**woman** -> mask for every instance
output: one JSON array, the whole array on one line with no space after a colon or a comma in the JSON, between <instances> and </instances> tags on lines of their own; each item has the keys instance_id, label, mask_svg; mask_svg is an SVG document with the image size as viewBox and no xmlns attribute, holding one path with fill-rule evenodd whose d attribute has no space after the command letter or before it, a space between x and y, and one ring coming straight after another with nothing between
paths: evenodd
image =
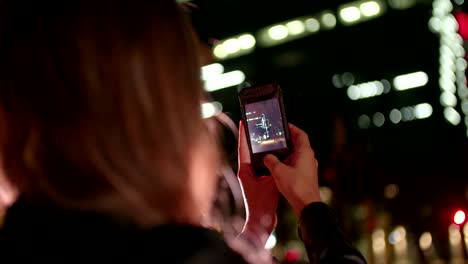
<instances>
[{"instance_id":1,"label":"woman","mask_svg":"<svg viewBox=\"0 0 468 264\"><path fill-rule=\"evenodd\" d=\"M213 224L210 218L221 160L211 123L201 118L200 110L203 94L193 32L173 0L144 1L76 0L63 1L12 0L1 2L0 45L0 143L4 170L9 182L19 192L19 198L7 211L5 222L0 234L1 261L20 263L30 260L80 262L98 259L129 261L149 259L165 263L258 263L271 261L262 249L266 239L276 224L276 207L279 191L283 193L302 222L300 231L308 249L311 262L317 262L323 252L333 252L333 256L344 260L347 251L359 258L359 254L345 244L325 205L320 203L317 181L317 164L305 133L291 125L295 149L287 165L270 156L264 161L274 177L257 177L252 171L242 126L240 130L239 157L239 175L246 200L247 220L239 237L223 239L219 233L207 227Z\"/></svg>"}]
</instances>

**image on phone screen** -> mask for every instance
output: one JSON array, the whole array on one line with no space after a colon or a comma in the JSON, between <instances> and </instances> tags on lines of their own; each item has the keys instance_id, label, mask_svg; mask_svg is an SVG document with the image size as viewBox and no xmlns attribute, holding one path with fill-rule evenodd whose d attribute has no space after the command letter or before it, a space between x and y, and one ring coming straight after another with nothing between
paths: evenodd
<instances>
[{"instance_id":1,"label":"image on phone screen","mask_svg":"<svg viewBox=\"0 0 468 264\"><path fill-rule=\"evenodd\" d=\"M249 133L252 150L253 153L258 153L280 149L286 148L287 146L284 130L282 117L278 99L273 98L268 100L247 104L245 106L245 112Z\"/></svg>"}]
</instances>

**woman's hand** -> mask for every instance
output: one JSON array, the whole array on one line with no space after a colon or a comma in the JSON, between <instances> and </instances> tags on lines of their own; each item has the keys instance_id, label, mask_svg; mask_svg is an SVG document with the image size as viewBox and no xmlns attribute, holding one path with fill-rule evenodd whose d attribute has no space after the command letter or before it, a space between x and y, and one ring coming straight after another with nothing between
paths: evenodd
<instances>
[{"instance_id":1,"label":"woman's hand","mask_svg":"<svg viewBox=\"0 0 468 264\"><path fill-rule=\"evenodd\" d=\"M247 217L245 225L242 234L254 240L263 246L265 245L268 238L276 225L276 213L279 196L279 192L272 177L266 176L256 175L251 165L251 160L244 127L242 122L240 122L239 129L239 139L238 152L239 168L238 175L243 191L245 200Z\"/></svg>"},{"instance_id":2,"label":"woman's hand","mask_svg":"<svg viewBox=\"0 0 468 264\"><path fill-rule=\"evenodd\" d=\"M278 189L286 198L292 207L298 218L303 208L310 203L320 201L320 196L318 182L318 163L309 142L308 135L302 130L291 124L289 126L293 143L293 153L286 159L284 163L280 161L273 155L267 155L264 159L264 163L271 173Z\"/></svg>"}]
</instances>

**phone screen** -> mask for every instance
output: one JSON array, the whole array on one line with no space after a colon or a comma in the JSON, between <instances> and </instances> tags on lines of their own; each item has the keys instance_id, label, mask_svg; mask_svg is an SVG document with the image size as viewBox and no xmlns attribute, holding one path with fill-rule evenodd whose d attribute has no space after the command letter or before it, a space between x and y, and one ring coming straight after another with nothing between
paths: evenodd
<instances>
[{"instance_id":1,"label":"phone screen","mask_svg":"<svg viewBox=\"0 0 468 264\"><path fill-rule=\"evenodd\" d=\"M287 144L284 132L283 122L279 103L277 98L248 104L245 105L245 112L249 133L252 150L253 153L258 153L280 149L287 148Z\"/></svg>"}]
</instances>

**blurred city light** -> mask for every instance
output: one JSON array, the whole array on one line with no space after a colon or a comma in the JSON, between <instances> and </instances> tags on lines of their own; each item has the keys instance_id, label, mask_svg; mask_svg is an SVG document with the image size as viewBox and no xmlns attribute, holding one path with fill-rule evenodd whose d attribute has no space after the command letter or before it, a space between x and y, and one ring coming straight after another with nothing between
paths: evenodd
<instances>
[{"instance_id":1,"label":"blurred city light","mask_svg":"<svg viewBox=\"0 0 468 264\"><path fill-rule=\"evenodd\" d=\"M450 253L451 263L463 263L463 255L462 238L459 226L455 224L451 224L449 227L449 233Z\"/></svg>"},{"instance_id":2,"label":"blurred city light","mask_svg":"<svg viewBox=\"0 0 468 264\"><path fill-rule=\"evenodd\" d=\"M430 232L424 232L420 237L419 242L420 249L424 251L430 249L432 245L432 236Z\"/></svg>"},{"instance_id":3,"label":"blurred city light","mask_svg":"<svg viewBox=\"0 0 468 264\"><path fill-rule=\"evenodd\" d=\"M320 22L315 18L309 18L305 20L305 26L308 32L314 33L320 30Z\"/></svg>"},{"instance_id":4,"label":"blurred city light","mask_svg":"<svg viewBox=\"0 0 468 264\"><path fill-rule=\"evenodd\" d=\"M201 108L202 116L204 119L213 117L222 112L222 105L220 102L214 101L216 102L212 102L204 103L201 105Z\"/></svg>"},{"instance_id":5,"label":"blurred city light","mask_svg":"<svg viewBox=\"0 0 468 264\"><path fill-rule=\"evenodd\" d=\"M348 87L353 85L355 81L355 78L353 74L349 72L345 72L342 74L336 74L332 77L332 81L333 85L337 88L343 88L344 86L348 86ZM385 88L384 86L384 90L385 92Z\"/></svg>"},{"instance_id":6,"label":"blurred city light","mask_svg":"<svg viewBox=\"0 0 468 264\"><path fill-rule=\"evenodd\" d=\"M207 65L202 67L201 70L202 76L202 80L206 80L218 77L220 75L224 72L224 67L222 64L218 63L212 63L214 64Z\"/></svg>"},{"instance_id":7,"label":"blurred city light","mask_svg":"<svg viewBox=\"0 0 468 264\"><path fill-rule=\"evenodd\" d=\"M460 115L454 108L450 107L446 107L444 110L444 116L447 121L451 124L455 126L458 125L461 121L461 117Z\"/></svg>"},{"instance_id":8,"label":"blurred city light","mask_svg":"<svg viewBox=\"0 0 468 264\"><path fill-rule=\"evenodd\" d=\"M371 81L373 82L369 82L350 86L347 91L347 94L350 99L353 100L363 99L380 95L384 92L384 85L379 81Z\"/></svg>"},{"instance_id":9,"label":"blurred city light","mask_svg":"<svg viewBox=\"0 0 468 264\"><path fill-rule=\"evenodd\" d=\"M433 112L432 106L430 104L426 103L422 103L415 106L414 107L414 116L418 119L422 119L427 118L431 116Z\"/></svg>"},{"instance_id":10,"label":"blurred city light","mask_svg":"<svg viewBox=\"0 0 468 264\"><path fill-rule=\"evenodd\" d=\"M401 121L402 117L402 113L397 109L392 109L390 112L389 118L392 123L397 124Z\"/></svg>"},{"instance_id":11,"label":"blurred city light","mask_svg":"<svg viewBox=\"0 0 468 264\"><path fill-rule=\"evenodd\" d=\"M464 100L461 105L462 111L466 114L468 114L468 100Z\"/></svg>"},{"instance_id":12,"label":"blurred city light","mask_svg":"<svg viewBox=\"0 0 468 264\"><path fill-rule=\"evenodd\" d=\"M369 207L365 204L360 204L353 210L353 214L356 219L361 221L366 219L369 215Z\"/></svg>"},{"instance_id":13,"label":"blurred city light","mask_svg":"<svg viewBox=\"0 0 468 264\"><path fill-rule=\"evenodd\" d=\"M406 229L402 226L397 226L389 235L389 243L393 245L394 245L406 239Z\"/></svg>"},{"instance_id":14,"label":"blurred city light","mask_svg":"<svg viewBox=\"0 0 468 264\"><path fill-rule=\"evenodd\" d=\"M466 240L468 239L468 223L465 223L464 227L463 228L463 233L465 237L465 241Z\"/></svg>"},{"instance_id":15,"label":"blurred city light","mask_svg":"<svg viewBox=\"0 0 468 264\"><path fill-rule=\"evenodd\" d=\"M372 233L372 248L375 255L381 255L385 253L386 244L385 239L385 234L384 230L379 228Z\"/></svg>"},{"instance_id":16,"label":"blurred city light","mask_svg":"<svg viewBox=\"0 0 468 264\"><path fill-rule=\"evenodd\" d=\"M457 104L457 99L455 95L454 94L447 91L443 91L440 97L440 102L442 106L447 107L455 107Z\"/></svg>"},{"instance_id":17,"label":"blurred city light","mask_svg":"<svg viewBox=\"0 0 468 264\"><path fill-rule=\"evenodd\" d=\"M338 12L340 21L345 25L352 25L369 20L369 19L374 18L383 14L385 9L385 5L384 2L375 0L376 1L357 1L349 3L343 5L338 8Z\"/></svg>"},{"instance_id":18,"label":"blurred city light","mask_svg":"<svg viewBox=\"0 0 468 264\"><path fill-rule=\"evenodd\" d=\"M226 73L224 73L214 78L211 78L205 81L205 90L209 92L215 91L221 89L230 87L241 84L245 80L245 76L243 72L239 70L235 70L237 71L233 71Z\"/></svg>"},{"instance_id":19,"label":"blurred city light","mask_svg":"<svg viewBox=\"0 0 468 264\"><path fill-rule=\"evenodd\" d=\"M337 19L334 12L330 10L325 10L318 14L300 17L263 28L258 31L255 37L249 34L233 37L222 41L214 47L213 52L214 56L219 60L227 59L247 54L253 51L258 40L260 45L266 47L270 47L307 36L308 35L317 33L321 29L326 30L330 30L336 27ZM385 13L386 7L385 3L381 0L366 0L364 1L356 1L339 7L337 11L340 19L344 25L349 25L366 21L380 16Z\"/></svg>"},{"instance_id":20,"label":"blurred city light","mask_svg":"<svg viewBox=\"0 0 468 264\"><path fill-rule=\"evenodd\" d=\"M458 225L455 225L453 224L449 226L449 241L452 246L456 246L461 244L461 238L460 229Z\"/></svg>"},{"instance_id":21,"label":"blurred city light","mask_svg":"<svg viewBox=\"0 0 468 264\"><path fill-rule=\"evenodd\" d=\"M468 99L468 92L466 74L467 63L465 57L465 50L463 46L463 40L462 36L466 36L468 29L468 16L461 11L456 12L454 16L452 12L454 8L451 0L435 0L433 3L433 14L429 22L429 28L440 36L440 56L439 60L440 64L440 75L439 84L441 89L440 102L444 109L444 117L449 123L456 126L461 122L462 116L455 110L459 100L462 103L462 111L463 109L463 102ZM466 133L468 138L468 124L466 124ZM459 99L455 95L457 89ZM467 116L464 110L463 115Z\"/></svg>"},{"instance_id":22,"label":"blurred city light","mask_svg":"<svg viewBox=\"0 0 468 264\"><path fill-rule=\"evenodd\" d=\"M389 4L392 8L397 9L401 9L399 10L406 9L407 9L416 5L417 1L418 0L389 0Z\"/></svg>"},{"instance_id":23,"label":"blurred city light","mask_svg":"<svg viewBox=\"0 0 468 264\"><path fill-rule=\"evenodd\" d=\"M358 119L358 124L359 128L364 129L369 128L370 124L371 124L371 120L370 120L369 116L365 115L361 115Z\"/></svg>"},{"instance_id":24,"label":"blurred city light","mask_svg":"<svg viewBox=\"0 0 468 264\"><path fill-rule=\"evenodd\" d=\"M224 59L228 57L229 53L227 52L222 44L219 44L215 46L213 50L213 55L218 59Z\"/></svg>"},{"instance_id":25,"label":"blurred city light","mask_svg":"<svg viewBox=\"0 0 468 264\"><path fill-rule=\"evenodd\" d=\"M465 219L466 215L465 217L465 212L461 210L458 210L454 215L453 220L455 224L460 225L463 223L464 223Z\"/></svg>"},{"instance_id":26,"label":"blurred city light","mask_svg":"<svg viewBox=\"0 0 468 264\"><path fill-rule=\"evenodd\" d=\"M335 15L331 12L329 11L327 11L323 13L320 18L324 28L327 29L333 29L336 25L336 19Z\"/></svg>"},{"instance_id":27,"label":"blurred city light","mask_svg":"<svg viewBox=\"0 0 468 264\"><path fill-rule=\"evenodd\" d=\"M286 26L290 35L296 35L301 34L305 32L305 25L303 21L299 20L294 20L292 21L287 23Z\"/></svg>"},{"instance_id":28,"label":"blurred city light","mask_svg":"<svg viewBox=\"0 0 468 264\"><path fill-rule=\"evenodd\" d=\"M355 79L353 74L349 72L346 72L342 74L341 78L344 85L349 86L353 85L355 80Z\"/></svg>"},{"instance_id":29,"label":"blurred city light","mask_svg":"<svg viewBox=\"0 0 468 264\"><path fill-rule=\"evenodd\" d=\"M218 59L222 59L231 58L247 54L252 52L256 44L256 40L254 36L250 34L242 34L222 41L214 46L213 55Z\"/></svg>"},{"instance_id":30,"label":"blurred city light","mask_svg":"<svg viewBox=\"0 0 468 264\"><path fill-rule=\"evenodd\" d=\"M373 123L376 127L380 127L384 125L385 121L385 117L382 113L378 112L373 115Z\"/></svg>"},{"instance_id":31,"label":"blurred city light","mask_svg":"<svg viewBox=\"0 0 468 264\"><path fill-rule=\"evenodd\" d=\"M360 4L360 10L362 15L366 17L372 17L376 16L380 14L382 9L381 6L382 3L381 2L373 1L367 1L369 2L364 2Z\"/></svg>"},{"instance_id":32,"label":"blurred city light","mask_svg":"<svg viewBox=\"0 0 468 264\"><path fill-rule=\"evenodd\" d=\"M289 263L293 263L297 261L298 261L301 255L301 251L297 249L290 249L285 253L285 257L286 259Z\"/></svg>"},{"instance_id":33,"label":"blurred city light","mask_svg":"<svg viewBox=\"0 0 468 264\"><path fill-rule=\"evenodd\" d=\"M394 88L399 91L415 88L423 86L427 84L428 82L428 76L425 72L419 71L421 72L417 72L398 76L394 78L393 83Z\"/></svg>"},{"instance_id":34,"label":"blurred city light","mask_svg":"<svg viewBox=\"0 0 468 264\"><path fill-rule=\"evenodd\" d=\"M348 6L350 7L345 7L343 8L339 11L340 17L343 21L345 23L350 23L355 22L359 20L361 16L361 13L358 7L352 6Z\"/></svg>"},{"instance_id":35,"label":"blurred city light","mask_svg":"<svg viewBox=\"0 0 468 264\"><path fill-rule=\"evenodd\" d=\"M272 40L281 40L287 37L288 35L288 28L282 25L278 25L271 27L268 31L269 35Z\"/></svg>"},{"instance_id":36,"label":"blurred city light","mask_svg":"<svg viewBox=\"0 0 468 264\"><path fill-rule=\"evenodd\" d=\"M238 38L239 44L241 48L241 49L246 50L250 49L254 47L256 43L255 37L250 34L246 34L242 35Z\"/></svg>"},{"instance_id":37,"label":"blurred city light","mask_svg":"<svg viewBox=\"0 0 468 264\"><path fill-rule=\"evenodd\" d=\"M322 23L322 27L320 22L318 18L319 14L314 16L307 16L296 18L292 20L279 23L259 30L257 37L260 45L265 47L269 47L281 44L304 37L308 35L314 34L319 31L323 27L327 27Z\"/></svg>"},{"instance_id":38,"label":"blurred city light","mask_svg":"<svg viewBox=\"0 0 468 264\"><path fill-rule=\"evenodd\" d=\"M347 93L348 97L352 100L356 100L368 98L377 96L390 92L391 88L390 82L384 79L380 81L374 81L358 84L348 86ZM396 91L401 91L418 87L425 86L428 82L428 75L424 72L420 71L420 72L411 73L403 75L396 76L393 80L393 85ZM335 87L340 88L346 85L344 81L345 74L341 75L341 80L339 74L335 74L332 79L332 81ZM354 77L352 78L353 82L354 82Z\"/></svg>"},{"instance_id":39,"label":"blurred city light","mask_svg":"<svg viewBox=\"0 0 468 264\"><path fill-rule=\"evenodd\" d=\"M398 185L394 184L388 184L384 189L384 197L388 199L393 199L397 196L399 192L399 188Z\"/></svg>"},{"instance_id":40,"label":"blurred city light","mask_svg":"<svg viewBox=\"0 0 468 264\"><path fill-rule=\"evenodd\" d=\"M404 107L399 110L397 109L392 109L389 114L389 119L393 124L397 124L403 121L410 121L420 119L424 119L428 118L433 115L433 110L432 106L428 103L422 103L417 105ZM381 127L385 122L385 116L380 112L376 112L373 116L373 124L377 127ZM358 118L358 126L362 129L369 128L370 124L370 120L369 116L364 114Z\"/></svg>"},{"instance_id":41,"label":"blurred city light","mask_svg":"<svg viewBox=\"0 0 468 264\"><path fill-rule=\"evenodd\" d=\"M330 204L333 196L333 192L332 191L329 187L323 186L319 189L321 201L327 204Z\"/></svg>"}]
</instances>

